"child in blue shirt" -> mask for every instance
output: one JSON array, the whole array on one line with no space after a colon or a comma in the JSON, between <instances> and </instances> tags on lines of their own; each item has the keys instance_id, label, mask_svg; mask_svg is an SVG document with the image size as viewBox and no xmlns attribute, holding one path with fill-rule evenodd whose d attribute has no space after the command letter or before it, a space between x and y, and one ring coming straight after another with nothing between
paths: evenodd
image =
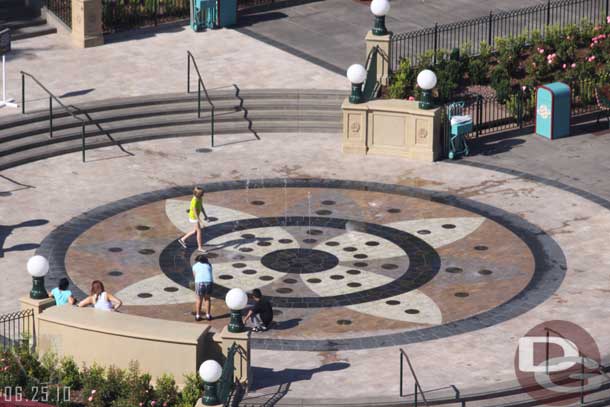
<instances>
[{"instance_id":1,"label":"child in blue shirt","mask_svg":"<svg viewBox=\"0 0 610 407\"><path fill-rule=\"evenodd\" d=\"M50 298L54 298L57 306L61 306L67 304L74 305L76 301L72 295L72 291L68 290L69 284L69 280L66 278L62 278L59 283L59 286L53 289L49 295Z\"/></svg>"},{"instance_id":2,"label":"child in blue shirt","mask_svg":"<svg viewBox=\"0 0 610 407\"><path fill-rule=\"evenodd\" d=\"M205 304L206 318L209 322L212 318L211 313L211 301L210 297L212 293L213 285L213 279L212 268L207 257L204 255L200 255L195 258L196 262L192 267L195 282L196 302L196 307L195 311L196 315L195 320L200 321L201 317L202 299Z\"/></svg>"}]
</instances>

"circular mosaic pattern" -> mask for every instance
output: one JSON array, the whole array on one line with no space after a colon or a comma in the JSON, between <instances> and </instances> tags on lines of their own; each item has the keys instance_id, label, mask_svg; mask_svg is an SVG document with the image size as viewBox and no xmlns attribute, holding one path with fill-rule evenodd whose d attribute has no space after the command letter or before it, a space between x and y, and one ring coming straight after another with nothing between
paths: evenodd
<instances>
[{"instance_id":1,"label":"circular mosaic pattern","mask_svg":"<svg viewBox=\"0 0 610 407\"><path fill-rule=\"evenodd\" d=\"M260 288L287 321L298 319L297 323L253 339L253 348L316 350L350 349L410 343L466 332L495 324L525 312L550 296L565 274L565 261L559 248L547 235L521 218L482 204L437 192L402 186L328 180L282 180L240 181L203 185L214 222L205 226L203 237L216 276L213 296L220 300L233 286L248 290ZM190 267L196 255L194 241L184 250L176 240L192 226L183 224L192 186L141 195L95 209L56 230L42 244L38 252L60 260L54 265L52 278L70 276L76 296L87 289L93 274L87 256L100 251L99 269L113 270L117 257L106 254L127 252L120 256L122 274L112 277L113 293L123 300L126 307L138 305L144 314L149 308L152 316L162 306L166 315L182 316L184 307L193 301L193 279ZM164 239L167 243L164 249L144 256L134 256L132 250L138 247L157 247ZM330 330L338 321L350 321L349 332ZM494 257L508 251L515 257L510 264ZM132 234L139 226L148 226L154 233ZM256 191L256 199L247 196L247 186ZM305 339L298 333L302 328L311 333ZM282 201L277 199L278 189L285 188ZM159 207L157 215L150 212L151 203ZM333 210L316 208L314 201ZM444 267L438 275L442 263L461 267ZM111 237L100 244L99 236ZM366 208L366 219L359 208ZM281 343L275 340L281 331Z\"/></svg>"},{"instance_id":2,"label":"circular mosaic pattern","mask_svg":"<svg viewBox=\"0 0 610 407\"><path fill-rule=\"evenodd\" d=\"M307 274L320 272L334 268L339 263L339 259L335 256L324 251L309 249L287 249L277 251L267 254L261 258L261 263L265 266L273 270L286 273Z\"/></svg>"}]
</instances>

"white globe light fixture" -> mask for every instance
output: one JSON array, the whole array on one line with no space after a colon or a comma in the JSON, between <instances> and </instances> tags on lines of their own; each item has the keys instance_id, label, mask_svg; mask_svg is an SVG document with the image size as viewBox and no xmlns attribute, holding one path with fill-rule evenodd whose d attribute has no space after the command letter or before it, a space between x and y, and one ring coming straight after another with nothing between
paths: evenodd
<instances>
[{"instance_id":1,"label":"white globe light fixture","mask_svg":"<svg viewBox=\"0 0 610 407\"><path fill-rule=\"evenodd\" d=\"M222 374L222 366L214 360L207 360L200 365L199 374L204 383L204 394L202 398L202 403L205 405L218 405L220 402L217 396L217 390L216 385Z\"/></svg>"},{"instance_id":2,"label":"white globe light fixture","mask_svg":"<svg viewBox=\"0 0 610 407\"><path fill-rule=\"evenodd\" d=\"M422 97L419 106L422 109L430 109L434 107L432 100L432 90L437 84L437 76L433 71L429 70L423 70L418 74L417 81L418 86L422 89Z\"/></svg>"},{"instance_id":3,"label":"white globe light fixture","mask_svg":"<svg viewBox=\"0 0 610 407\"><path fill-rule=\"evenodd\" d=\"M347 77L350 82L352 86L351 94L349 99L350 103L358 104L364 102L362 91L362 84L365 82L367 74L366 70L363 65L357 64L353 64L348 68L347 73Z\"/></svg>"},{"instance_id":4,"label":"white globe light fixture","mask_svg":"<svg viewBox=\"0 0 610 407\"><path fill-rule=\"evenodd\" d=\"M231 310L230 315L231 313L230 321L228 327L229 332L236 333L245 332L245 327L243 323L241 312L247 305L248 299L247 295L242 289L236 288L232 288L226 295L225 300L227 307Z\"/></svg>"},{"instance_id":5,"label":"white globe light fixture","mask_svg":"<svg viewBox=\"0 0 610 407\"><path fill-rule=\"evenodd\" d=\"M46 258L39 255L35 255L28 260L27 265L27 272L31 275L33 280L32 289L30 292L30 298L35 299L44 299L48 298L48 294L45 288L44 277L48 274L49 268L49 264Z\"/></svg>"},{"instance_id":6,"label":"white globe light fixture","mask_svg":"<svg viewBox=\"0 0 610 407\"><path fill-rule=\"evenodd\" d=\"M389 34L385 25L385 17L388 13L391 7L389 0L372 0L370 7L371 12L375 15L375 21L374 26L372 30L373 35L381 36Z\"/></svg>"}]
</instances>

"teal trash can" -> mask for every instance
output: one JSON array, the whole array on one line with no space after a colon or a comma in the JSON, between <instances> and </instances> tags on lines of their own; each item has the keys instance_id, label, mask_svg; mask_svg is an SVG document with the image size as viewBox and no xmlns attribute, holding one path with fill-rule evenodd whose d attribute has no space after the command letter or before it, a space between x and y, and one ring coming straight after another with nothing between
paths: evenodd
<instances>
[{"instance_id":1,"label":"teal trash can","mask_svg":"<svg viewBox=\"0 0 610 407\"><path fill-rule=\"evenodd\" d=\"M219 22L219 27L229 27L235 25L237 21L237 0L218 0L219 4L218 6Z\"/></svg>"},{"instance_id":2,"label":"teal trash can","mask_svg":"<svg viewBox=\"0 0 610 407\"><path fill-rule=\"evenodd\" d=\"M211 29L216 27L218 18L217 9L217 0L191 0L191 26L194 31L201 31L207 28Z\"/></svg>"},{"instance_id":3,"label":"teal trash can","mask_svg":"<svg viewBox=\"0 0 610 407\"><path fill-rule=\"evenodd\" d=\"M538 135L552 140L568 136L570 135L571 101L571 90L569 86L561 82L556 82L538 87L536 93L536 124L535 131Z\"/></svg>"}]
</instances>

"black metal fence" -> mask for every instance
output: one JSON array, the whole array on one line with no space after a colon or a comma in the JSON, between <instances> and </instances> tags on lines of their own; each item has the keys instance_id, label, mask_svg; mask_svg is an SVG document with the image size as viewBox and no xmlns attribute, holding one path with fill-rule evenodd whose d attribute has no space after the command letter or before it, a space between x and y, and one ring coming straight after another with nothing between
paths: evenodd
<instances>
[{"instance_id":1,"label":"black metal fence","mask_svg":"<svg viewBox=\"0 0 610 407\"><path fill-rule=\"evenodd\" d=\"M544 37L547 26L564 26L572 24L579 24L585 19L593 23L604 22L609 13L610 0L562 0L553 2L549 0L545 3L530 7L497 13L490 12L488 16L463 21L449 24L439 25L412 32L393 35L390 44L390 51L391 55L390 66L391 71L397 69L402 59L409 59L413 65L417 62L419 56L428 51L434 52L435 58L439 50L444 49L449 50L460 47L466 43L470 44L473 54L479 54L481 41L493 46L497 37L513 37L524 34L529 36L533 31L539 31Z\"/></svg>"},{"instance_id":2,"label":"black metal fence","mask_svg":"<svg viewBox=\"0 0 610 407\"><path fill-rule=\"evenodd\" d=\"M151 26L155 26L161 23L190 18L190 0L102 0L102 21L104 33L109 33L143 27Z\"/></svg>"},{"instance_id":3,"label":"black metal fence","mask_svg":"<svg viewBox=\"0 0 610 407\"><path fill-rule=\"evenodd\" d=\"M22 345L24 341L27 341L34 336L34 312L32 308L27 310L21 311L3 315L0 315L0 349L4 349L16 346Z\"/></svg>"},{"instance_id":4,"label":"black metal fence","mask_svg":"<svg viewBox=\"0 0 610 407\"><path fill-rule=\"evenodd\" d=\"M71 4L73 0L45 0L44 6L62 21L69 27L72 28L72 14L71 16L72 9Z\"/></svg>"}]
</instances>

